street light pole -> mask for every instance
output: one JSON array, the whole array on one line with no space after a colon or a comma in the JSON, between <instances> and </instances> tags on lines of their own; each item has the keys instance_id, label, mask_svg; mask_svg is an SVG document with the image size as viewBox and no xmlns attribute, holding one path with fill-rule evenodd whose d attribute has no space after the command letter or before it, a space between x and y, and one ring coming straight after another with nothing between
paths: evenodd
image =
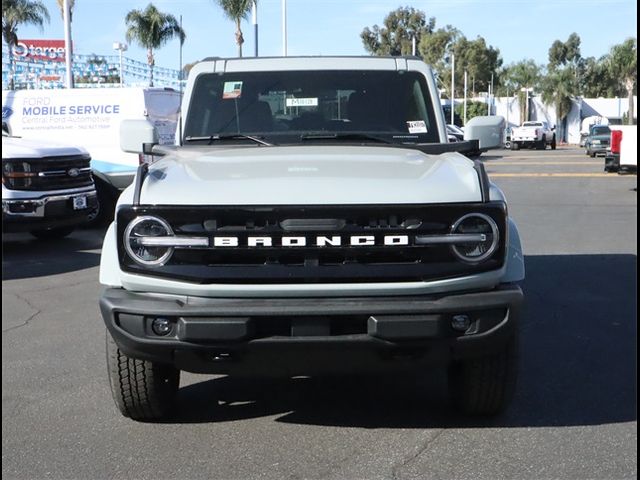
<instances>
[{"instance_id":1,"label":"street light pole","mask_svg":"<svg viewBox=\"0 0 640 480\"><path fill-rule=\"evenodd\" d=\"M123 58L123 52L127 50L128 46L125 44L118 42L114 42L113 44L113 48L118 51L119 51L120 77L120 87L122 88L124 85L124 81Z\"/></svg>"},{"instance_id":2,"label":"street light pole","mask_svg":"<svg viewBox=\"0 0 640 480\"><path fill-rule=\"evenodd\" d=\"M72 70L72 49L71 34L70 19L69 0L63 0L63 17L64 25L65 47L65 56L66 80L67 88L73 88L74 86Z\"/></svg>"},{"instance_id":3,"label":"street light pole","mask_svg":"<svg viewBox=\"0 0 640 480\"><path fill-rule=\"evenodd\" d=\"M464 96L463 117L463 125L466 125L467 115L467 74L468 76L467 71L465 68L464 75Z\"/></svg>"},{"instance_id":4,"label":"street light pole","mask_svg":"<svg viewBox=\"0 0 640 480\"><path fill-rule=\"evenodd\" d=\"M455 97L454 77L455 69L455 56L452 52L451 56L452 60L451 65L452 65L451 74L451 116L450 114L451 120L451 124L454 124L454 119Z\"/></svg>"},{"instance_id":5,"label":"street light pole","mask_svg":"<svg viewBox=\"0 0 640 480\"><path fill-rule=\"evenodd\" d=\"M258 58L258 29L257 6L257 0L253 0L252 11L252 17L254 28L254 56Z\"/></svg>"},{"instance_id":6,"label":"street light pole","mask_svg":"<svg viewBox=\"0 0 640 480\"><path fill-rule=\"evenodd\" d=\"M286 0L282 0L282 30L283 52L283 56L287 57L287 35L286 4Z\"/></svg>"}]
</instances>

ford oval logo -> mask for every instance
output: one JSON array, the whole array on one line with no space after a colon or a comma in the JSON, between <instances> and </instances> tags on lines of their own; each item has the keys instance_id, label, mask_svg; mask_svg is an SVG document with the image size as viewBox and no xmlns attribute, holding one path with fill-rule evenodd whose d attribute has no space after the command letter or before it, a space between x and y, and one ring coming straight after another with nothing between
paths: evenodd
<instances>
[{"instance_id":1,"label":"ford oval logo","mask_svg":"<svg viewBox=\"0 0 640 480\"><path fill-rule=\"evenodd\" d=\"M77 168L72 168L68 170L67 174L71 177L77 177L80 173L79 169Z\"/></svg>"}]
</instances>

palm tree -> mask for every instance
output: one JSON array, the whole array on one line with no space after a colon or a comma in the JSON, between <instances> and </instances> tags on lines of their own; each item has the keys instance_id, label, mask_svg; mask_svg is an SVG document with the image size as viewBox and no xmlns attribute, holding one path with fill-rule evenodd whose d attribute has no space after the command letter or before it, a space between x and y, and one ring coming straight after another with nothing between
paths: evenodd
<instances>
[{"instance_id":1,"label":"palm tree","mask_svg":"<svg viewBox=\"0 0 640 480\"><path fill-rule=\"evenodd\" d=\"M573 68L569 67L562 69L555 69L549 72L544 79L543 84L542 99L544 103L555 105L557 123L562 126L562 130L559 136L559 140L564 139L564 136L566 119L572 107L573 99L579 92L577 79Z\"/></svg>"},{"instance_id":2,"label":"palm tree","mask_svg":"<svg viewBox=\"0 0 640 480\"><path fill-rule=\"evenodd\" d=\"M619 45L615 45L611 50L610 55L610 68L615 77L619 78L627 92L629 104L628 123L633 125L634 114L633 91L637 81L637 42L636 38L629 38Z\"/></svg>"},{"instance_id":3,"label":"palm tree","mask_svg":"<svg viewBox=\"0 0 640 480\"><path fill-rule=\"evenodd\" d=\"M520 124L527 119L525 113L529 111L529 106L527 103L528 94L521 89L531 89L538 90L542 79L542 66L538 65L533 59L527 59L509 65L502 70L499 75L502 84L499 88L501 94L508 95L513 92L517 95L520 108Z\"/></svg>"},{"instance_id":4,"label":"palm tree","mask_svg":"<svg viewBox=\"0 0 640 480\"><path fill-rule=\"evenodd\" d=\"M218 0L219 5L224 11L228 18L235 22L236 26L236 33L235 31L236 42L238 46L238 56L242 58L242 45L244 41L243 35L241 29L241 21L246 18L255 0Z\"/></svg>"},{"instance_id":5,"label":"palm tree","mask_svg":"<svg viewBox=\"0 0 640 480\"><path fill-rule=\"evenodd\" d=\"M134 41L147 50L147 59L150 70L150 79L149 86L153 86L153 70L155 63L154 54L154 50L159 48L172 38L178 37L183 44L186 36L179 23L173 15L160 12L151 2L144 10L132 10L127 13L125 20L127 27L126 38L129 43Z\"/></svg>"},{"instance_id":6,"label":"palm tree","mask_svg":"<svg viewBox=\"0 0 640 480\"><path fill-rule=\"evenodd\" d=\"M38 26L42 29L45 22L49 22L49 12L41 0L3 0L2 5L2 34L9 50L10 71L9 78L9 87L12 91L15 87L15 61L13 53L13 47L18 43L17 26L23 24L30 24Z\"/></svg>"}]
</instances>

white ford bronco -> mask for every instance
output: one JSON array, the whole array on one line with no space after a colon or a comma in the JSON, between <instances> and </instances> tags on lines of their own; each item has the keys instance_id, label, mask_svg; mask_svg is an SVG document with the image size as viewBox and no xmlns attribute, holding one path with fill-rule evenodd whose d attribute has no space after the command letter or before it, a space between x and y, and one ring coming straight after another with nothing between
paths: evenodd
<instances>
[{"instance_id":1,"label":"white ford bronco","mask_svg":"<svg viewBox=\"0 0 640 480\"><path fill-rule=\"evenodd\" d=\"M174 146L157 145L157 134L145 120L124 121L121 128L122 150L160 156L154 163L140 166L133 184L119 198L114 221L105 235L99 279L105 287L99 303L107 329L107 364L115 403L124 416L149 421L173 414L181 371L235 375L304 375L402 370L420 372L433 365L448 369L451 399L464 413L495 414L507 407L516 377L516 339L524 266L519 237L501 191L490 182L481 163L462 154L500 146L505 122L501 117L481 117L478 128L468 127L478 140L449 143L436 83L430 67L417 58L345 57L206 59L191 70L182 108L183 120Z\"/></svg>"}]
</instances>

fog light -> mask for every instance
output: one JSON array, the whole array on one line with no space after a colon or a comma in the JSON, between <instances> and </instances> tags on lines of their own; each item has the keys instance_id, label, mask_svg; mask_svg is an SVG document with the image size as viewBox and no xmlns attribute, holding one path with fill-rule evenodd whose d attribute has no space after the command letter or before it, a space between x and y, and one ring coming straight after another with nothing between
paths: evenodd
<instances>
[{"instance_id":1,"label":"fog light","mask_svg":"<svg viewBox=\"0 0 640 480\"><path fill-rule=\"evenodd\" d=\"M468 315L456 315L452 317L451 325L454 330L463 332L467 330L471 325L471 321Z\"/></svg>"},{"instance_id":2,"label":"fog light","mask_svg":"<svg viewBox=\"0 0 640 480\"><path fill-rule=\"evenodd\" d=\"M170 320L165 318L155 318L152 323L152 329L155 334L161 336L165 336L170 333L172 328Z\"/></svg>"}]
</instances>

